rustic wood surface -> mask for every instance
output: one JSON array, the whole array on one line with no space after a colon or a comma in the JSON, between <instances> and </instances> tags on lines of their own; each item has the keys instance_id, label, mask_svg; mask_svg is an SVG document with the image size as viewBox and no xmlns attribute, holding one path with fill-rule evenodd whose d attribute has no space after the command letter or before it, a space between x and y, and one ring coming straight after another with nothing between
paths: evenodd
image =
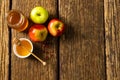
<instances>
[{"instance_id":1,"label":"rustic wood surface","mask_svg":"<svg viewBox=\"0 0 120 80\"><path fill-rule=\"evenodd\" d=\"M105 0L104 5L105 21L105 34L106 32L105 36L106 44L105 43L106 47L106 60L107 70L106 68L107 72L107 79L110 80L120 80L120 75L119 77L120 73L120 39L119 41L120 37L120 23L119 25L120 21L120 0Z\"/></svg>"},{"instance_id":2,"label":"rustic wood surface","mask_svg":"<svg viewBox=\"0 0 120 80\"><path fill-rule=\"evenodd\" d=\"M0 80L120 80L120 46L119 48L120 42L120 34L119 24L120 22L120 11L119 13L120 7L120 0L33 0L0 0L0 47L1 45L0 52ZM31 9L36 6L41 6L45 7L48 11L50 15L49 20L45 23L46 27L50 19L54 18L58 18L64 22L65 24L66 29L64 34L60 37L56 38L51 36L52 35L48 35L47 40L43 42L36 42L38 43L33 42L34 47L34 51L33 51L36 55L48 63L44 66L32 56L29 57L25 59L21 59L15 56L12 50L12 39L15 37L19 38L24 37L29 38L27 34L29 30L27 30L23 32L17 32L16 30L10 29L8 27L6 23L5 16L7 11L13 9L17 9L21 11L29 18L29 14L31 10ZM29 27L34 24L29 20Z\"/></svg>"},{"instance_id":3,"label":"rustic wood surface","mask_svg":"<svg viewBox=\"0 0 120 80\"><path fill-rule=\"evenodd\" d=\"M4 0L1 1L1 0L0 1L0 80L8 80L9 78L9 56L10 54L9 49L11 49L9 45L9 30L6 23L5 19L5 15L6 13L9 9L9 0L8 1Z\"/></svg>"},{"instance_id":4,"label":"rustic wood surface","mask_svg":"<svg viewBox=\"0 0 120 80\"><path fill-rule=\"evenodd\" d=\"M54 39L49 36L49 37L46 42L48 43L34 43L34 53L42 59L46 61L47 61L47 66L44 67L40 62L33 57L32 56L27 59L20 59L13 54L15 53L12 53L11 60L11 79L14 80L27 80L25 79L32 80L56 80L57 78L57 56L56 58L57 52L57 42L56 44L57 39L54 38ZM57 9L56 2L55 0L36 0L34 1L30 0L32 1L24 0L19 0L19 2L16 0L12 0L12 9L17 9L21 11L26 15L27 15L28 18L29 16L29 14L33 7L38 6L39 6L39 5L44 7L48 10L50 15L52 16L50 17L56 17L57 12L56 7ZM27 37L28 39L27 31L23 33L20 33L14 30L12 32L12 38L16 37L20 38L21 37ZM45 56L48 56L49 54L53 54L54 56L48 60L45 59ZM32 25L31 23L30 27ZM46 47L43 46L48 46ZM42 56L44 57L41 57Z\"/></svg>"},{"instance_id":5,"label":"rustic wood surface","mask_svg":"<svg viewBox=\"0 0 120 80\"><path fill-rule=\"evenodd\" d=\"M104 24L103 26L104 21L103 16L104 18L103 11L104 6L100 3L103 3L103 0L69 0L63 1L65 0L60 0L60 4L59 8L60 16L59 14L60 19L64 20L64 21L66 24L66 32L64 36L60 39L60 79L63 80L105 80L106 77L105 72L105 58L104 47L105 49L104 42Z\"/></svg>"}]
</instances>

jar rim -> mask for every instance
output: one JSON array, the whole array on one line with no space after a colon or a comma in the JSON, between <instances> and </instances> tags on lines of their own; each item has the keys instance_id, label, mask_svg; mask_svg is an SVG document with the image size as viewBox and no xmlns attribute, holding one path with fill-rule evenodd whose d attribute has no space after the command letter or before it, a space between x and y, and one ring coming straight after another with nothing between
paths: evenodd
<instances>
[{"instance_id":1,"label":"jar rim","mask_svg":"<svg viewBox=\"0 0 120 80\"><path fill-rule=\"evenodd\" d=\"M25 20L25 18L22 13L18 10L13 10L15 9L8 11L7 15L6 16L6 20L12 11L13 13L14 11L20 14L20 19L18 23L12 24L9 23L7 19L7 22L8 26L15 28L20 27L18 26L22 25Z\"/></svg>"}]
</instances>

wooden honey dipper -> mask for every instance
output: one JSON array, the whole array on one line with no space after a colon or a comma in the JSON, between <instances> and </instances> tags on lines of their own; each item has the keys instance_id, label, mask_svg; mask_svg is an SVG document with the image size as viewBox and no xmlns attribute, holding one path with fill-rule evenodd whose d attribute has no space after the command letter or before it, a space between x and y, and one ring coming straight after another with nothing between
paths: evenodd
<instances>
[{"instance_id":1,"label":"wooden honey dipper","mask_svg":"<svg viewBox=\"0 0 120 80\"><path fill-rule=\"evenodd\" d=\"M38 60L45 66L46 64L47 63L38 57L33 53L27 50L27 48L23 45L22 45L20 40L16 38L14 38L13 40L13 44L14 43L19 46L22 46L25 50L26 48L26 52L27 51L31 54Z\"/></svg>"}]
</instances>

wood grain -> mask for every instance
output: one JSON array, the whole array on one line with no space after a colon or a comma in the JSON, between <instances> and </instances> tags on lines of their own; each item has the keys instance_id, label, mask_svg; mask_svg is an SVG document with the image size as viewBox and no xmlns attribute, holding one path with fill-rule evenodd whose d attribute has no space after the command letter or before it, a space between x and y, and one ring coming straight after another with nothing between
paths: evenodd
<instances>
[{"instance_id":1,"label":"wood grain","mask_svg":"<svg viewBox=\"0 0 120 80\"><path fill-rule=\"evenodd\" d=\"M104 7L105 23L105 32L106 48L106 56L107 60L106 58L107 70L107 80L120 80L120 75L119 77L120 73L120 47L119 49L120 45L119 47L120 43L120 23L119 25L120 21L120 2L119 2L120 0L104 0Z\"/></svg>"},{"instance_id":2,"label":"wood grain","mask_svg":"<svg viewBox=\"0 0 120 80\"><path fill-rule=\"evenodd\" d=\"M65 33L60 39L60 51L59 49L60 55L60 80L106 80L105 65L105 56L104 47L105 49L104 42L104 17L103 13L104 11L103 3L104 5L103 0L59 0L59 15L60 19L66 23L66 29Z\"/></svg>"},{"instance_id":3,"label":"wood grain","mask_svg":"<svg viewBox=\"0 0 120 80\"><path fill-rule=\"evenodd\" d=\"M47 61L47 65L45 67L37 60L33 57L31 56L25 59L21 59L15 56L13 52L11 58L11 80L56 80L57 78L57 56L56 58L57 52L57 39L52 37L50 35L46 38L48 39L44 42L39 42L37 43L33 42L34 46L34 51L32 52L36 53L36 55L45 61ZM31 0L12 0L12 9L16 9L22 11L29 19L29 14L32 9L37 6L41 6L47 9L49 12L50 17L48 21L52 18L55 17L57 17L57 13L56 8L57 8L56 4L56 0L33 0L35 1ZM21 38L21 37L25 37L29 39L27 33L28 33L27 31L23 32L20 33L14 30L12 30L12 38L16 37ZM33 24L30 20L29 22L29 26L33 25ZM52 55L54 57L49 57ZM47 25L47 24L48 23L44 24Z\"/></svg>"},{"instance_id":4,"label":"wood grain","mask_svg":"<svg viewBox=\"0 0 120 80\"><path fill-rule=\"evenodd\" d=\"M120 47L119 49L120 41L120 23L120 0L33 0L35 1L29 0L0 0L0 55L0 80L120 80L120 70L119 72L120 66ZM6 12L10 9L10 5L12 6L12 9L16 9L21 11L29 18L29 14L32 8L36 6L42 6L46 8L49 12L50 16L46 24L45 22L46 27L50 19L54 18L59 16L59 17L65 24L66 29L64 34L60 37L60 43L57 42L57 38L51 37L53 36L48 35L47 40L44 42L36 42L38 43L33 42L34 47L34 51L33 51L36 55L48 63L45 67L38 61L33 57L31 56L25 59L21 59L15 56L12 50L12 42L10 43L11 39L15 37L19 38L24 37L29 39L28 34L27 36L28 30L24 32L18 32L15 30L11 29L12 31L9 30L5 18ZM33 24L29 19L29 28ZM9 3L12 1L12 4ZM9 33L12 32L11 34ZM59 61L60 63L57 62Z\"/></svg>"},{"instance_id":5,"label":"wood grain","mask_svg":"<svg viewBox=\"0 0 120 80\"><path fill-rule=\"evenodd\" d=\"M2 0L0 0L0 76L0 80L8 80L9 76L9 48L10 50L9 45L9 30L6 24L5 15L6 13L9 9L8 5L9 7L9 1L7 0L8 1L4 0L1 1Z\"/></svg>"}]
</instances>

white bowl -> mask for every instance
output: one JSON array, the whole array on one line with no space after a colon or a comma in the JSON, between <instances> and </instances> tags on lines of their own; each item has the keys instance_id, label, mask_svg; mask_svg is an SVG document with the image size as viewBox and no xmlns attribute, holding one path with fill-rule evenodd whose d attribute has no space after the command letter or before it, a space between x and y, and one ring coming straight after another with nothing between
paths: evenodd
<instances>
[{"instance_id":1,"label":"white bowl","mask_svg":"<svg viewBox=\"0 0 120 80\"><path fill-rule=\"evenodd\" d=\"M16 56L20 58L26 58L32 54L30 53L28 55L22 56L17 53L16 48L16 44L13 44L13 51ZM33 51L33 44L32 43L29 39L23 38L18 39L21 41L24 40L28 41L31 45L32 47L31 52Z\"/></svg>"}]
</instances>

